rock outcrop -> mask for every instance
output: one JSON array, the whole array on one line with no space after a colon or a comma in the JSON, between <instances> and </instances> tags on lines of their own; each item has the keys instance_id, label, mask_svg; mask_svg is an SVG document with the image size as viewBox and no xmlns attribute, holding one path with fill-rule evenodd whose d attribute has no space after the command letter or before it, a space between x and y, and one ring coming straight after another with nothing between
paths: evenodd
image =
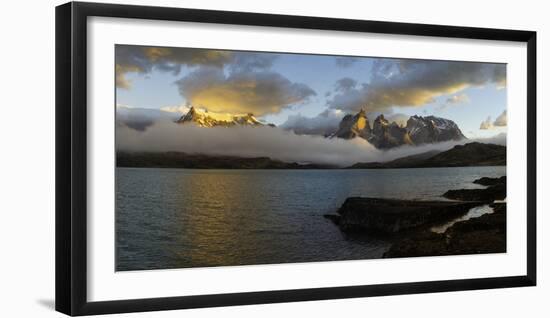
<instances>
[{"instance_id":1,"label":"rock outcrop","mask_svg":"<svg viewBox=\"0 0 550 318\"><path fill-rule=\"evenodd\" d=\"M401 126L395 122L389 122L383 115L379 115L373 122L372 129L365 111L363 109L355 115L347 114L340 123L338 130L330 136L346 139L350 139L358 137L366 140L377 148L382 149L392 148L403 145L416 145L454 140L460 140L466 138L456 124L452 120L431 116L424 117L415 115L409 118L406 126Z\"/></svg>"},{"instance_id":2,"label":"rock outcrop","mask_svg":"<svg viewBox=\"0 0 550 318\"><path fill-rule=\"evenodd\" d=\"M456 190L452 193L468 193L467 197L460 194L459 199L482 201L419 201L352 197L347 199L338 211L338 215L324 215L339 226L342 231L375 234L391 234L388 238L394 241L388 251L384 253L383 258L451 255L489 253L501 253L506 252L506 202L495 203L495 200L504 199L501 194L506 192L506 176L498 178L490 178L486 177L475 180L476 184L490 184L486 189ZM490 202L493 212L478 217L464 218L470 209ZM431 227L444 224L450 224L443 232L437 232Z\"/></svg>"},{"instance_id":3,"label":"rock outcrop","mask_svg":"<svg viewBox=\"0 0 550 318\"><path fill-rule=\"evenodd\" d=\"M368 140L371 138L372 131L367 117L365 112L362 109L360 112L354 115L349 114L343 117L339 125L338 130L331 136L346 139L352 139L358 137Z\"/></svg>"},{"instance_id":4,"label":"rock outcrop","mask_svg":"<svg viewBox=\"0 0 550 318\"><path fill-rule=\"evenodd\" d=\"M388 251L384 254L383 258L406 257L472 254L501 253L506 252L506 204L493 204L494 213L486 214L480 217L458 222L441 234L434 233L429 231L419 232L412 236L401 240L393 244Z\"/></svg>"},{"instance_id":5,"label":"rock outcrop","mask_svg":"<svg viewBox=\"0 0 550 318\"><path fill-rule=\"evenodd\" d=\"M492 203L496 200L504 200L506 197L507 188L506 183L506 176L499 178L487 178L487 177L476 180L472 183L475 183L485 185L491 184L487 188L483 189L466 189L450 190L444 193L443 196L449 199L465 201L483 201Z\"/></svg>"},{"instance_id":6,"label":"rock outcrop","mask_svg":"<svg viewBox=\"0 0 550 318\"><path fill-rule=\"evenodd\" d=\"M438 142L454 140L461 140L466 138L454 121L434 116L430 116L424 117L415 115L410 117L407 122L406 129L409 134L412 141L415 144L433 143Z\"/></svg>"},{"instance_id":7,"label":"rock outcrop","mask_svg":"<svg viewBox=\"0 0 550 318\"><path fill-rule=\"evenodd\" d=\"M491 186L499 184L506 184L506 176L501 176L503 177L497 178L483 177L479 179L474 180L473 183L482 185L487 186Z\"/></svg>"},{"instance_id":8,"label":"rock outcrop","mask_svg":"<svg viewBox=\"0 0 550 318\"><path fill-rule=\"evenodd\" d=\"M373 125L373 129L371 137L368 141L372 144L377 148L382 149L391 148L406 144L411 145L413 143L406 128L400 127L397 123L386 120L383 115L379 115L374 121Z\"/></svg>"},{"instance_id":9,"label":"rock outcrop","mask_svg":"<svg viewBox=\"0 0 550 318\"><path fill-rule=\"evenodd\" d=\"M324 216L334 221L343 231L363 231L375 233L384 233L389 234L430 225L444 223L452 219L466 214L468 210L481 204L477 202L428 201L419 201L388 199L370 198L352 197L347 199L338 211L338 215Z\"/></svg>"}]
</instances>

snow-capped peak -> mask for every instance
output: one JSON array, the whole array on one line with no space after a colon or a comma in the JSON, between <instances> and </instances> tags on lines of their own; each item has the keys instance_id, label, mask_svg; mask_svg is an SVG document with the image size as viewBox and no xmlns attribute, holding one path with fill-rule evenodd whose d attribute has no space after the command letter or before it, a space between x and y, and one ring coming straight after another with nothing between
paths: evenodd
<instances>
[{"instance_id":1,"label":"snow-capped peak","mask_svg":"<svg viewBox=\"0 0 550 318\"><path fill-rule=\"evenodd\" d=\"M181 124L192 122L201 127L229 126L242 125L248 125L252 126L265 125L255 118L253 114L235 114L212 112L207 110L194 107L191 107L187 113L180 118L177 122Z\"/></svg>"},{"instance_id":2,"label":"snow-capped peak","mask_svg":"<svg viewBox=\"0 0 550 318\"><path fill-rule=\"evenodd\" d=\"M451 120L433 116L424 117L415 115L410 117L407 122L406 126L399 125L394 121L390 122L381 113L374 121L371 129L366 118L366 114L362 109L358 114L354 115L349 114L343 117L338 130L329 136L347 139L351 139L357 137L361 137L378 148L388 148L395 147L406 144L415 145L453 140L460 140L465 138L455 122ZM362 119L365 125L359 125Z\"/></svg>"}]
</instances>

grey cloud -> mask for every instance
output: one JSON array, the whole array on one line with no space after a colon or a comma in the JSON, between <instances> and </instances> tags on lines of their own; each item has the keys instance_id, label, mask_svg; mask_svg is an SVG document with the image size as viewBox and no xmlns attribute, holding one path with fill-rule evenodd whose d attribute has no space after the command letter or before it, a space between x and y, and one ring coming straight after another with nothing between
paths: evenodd
<instances>
[{"instance_id":1,"label":"grey cloud","mask_svg":"<svg viewBox=\"0 0 550 318\"><path fill-rule=\"evenodd\" d=\"M506 66L504 65L499 65L499 67L495 67L494 70L493 78L493 82L496 83L498 88L502 88L506 87L507 81L506 70Z\"/></svg>"},{"instance_id":2,"label":"grey cloud","mask_svg":"<svg viewBox=\"0 0 550 318\"><path fill-rule=\"evenodd\" d=\"M338 80L335 84L335 91L338 92L347 92L357 86L357 81L351 78L347 77Z\"/></svg>"},{"instance_id":3,"label":"grey cloud","mask_svg":"<svg viewBox=\"0 0 550 318\"><path fill-rule=\"evenodd\" d=\"M336 131L342 118L345 114L341 111L337 110L328 109L313 117L307 117L300 114L292 115L288 116L288 118L284 123L279 126L284 129L293 131L297 134L326 136Z\"/></svg>"},{"instance_id":4,"label":"grey cloud","mask_svg":"<svg viewBox=\"0 0 550 318\"><path fill-rule=\"evenodd\" d=\"M122 106L116 106L116 126L125 126L138 131L144 131L154 124L160 121L167 121L172 122L178 119L182 115L179 112L165 111L157 109L137 108Z\"/></svg>"},{"instance_id":5,"label":"grey cloud","mask_svg":"<svg viewBox=\"0 0 550 318\"><path fill-rule=\"evenodd\" d=\"M216 67L220 68L229 64L232 71L245 71L245 72L270 68L278 55L270 53L261 53L190 48L163 47L125 45L117 45L115 50L116 62L116 83L117 87L126 88L130 88L130 84L126 77L126 74L132 72L144 74L150 73L154 69L166 72L170 72L177 75L181 70L182 66L203 66Z\"/></svg>"},{"instance_id":6,"label":"grey cloud","mask_svg":"<svg viewBox=\"0 0 550 318\"><path fill-rule=\"evenodd\" d=\"M381 59L377 59L373 65L370 82L361 84L348 91L335 94L328 104L332 108L358 111L361 107L371 111L383 111L394 106L407 107L416 107L431 103L439 96L457 93L469 87L478 87L489 84L501 85L506 76L505 65L499 64L464 62Z\"/></svg>"},{"instance_id":7,"label":"grey cloud","mask_svg":"<svg viewBox=\"0 0 550 318\"><path fill-rule=\"evenodd\" d=\"M376 149L366 141L360 138L349 140L335 138L331 139L319 136L305 135L297 135L292 132L277 128L265 127L234 127L230 128L218 127L206 129L190 125L180 125L168 122L158 122L142 132L123 126L117 128L116 141L117 150L124 151L153 151L157 152L174 151L215 155L227 155L245 157L258 157L263 156L290 162L305 162L329 164L336 164L342 166L348 166L357 162L386 161L409 155L417 154L432 150L446 150L461 142L447 142L422 146L404 146L385 151Z\"/></svg>"},{"instance_id":8,"label":"grey cloud","mask_svg":"<svg viewBox=\"0 0 550 318\"><path fill-rule=\"evenodd\" d=\"M233 57L229 51L187 48L175 48L125 45L117 45L115 49L116 75L116 87L129 88L130 84L125 75L130 72L135 72L144 74L149 73L154 69L169 72L176 74L180 72L182 65L192 66L201 65L206 65L220 67L232 60Z\"/></svg>"},{"instance_id":9,"label":"grey cloud","mask_svg":"<svg viewBox=\"0 0 550 318\"><path fill-rule=\"evenodd\" d=\"M230 72L248 72L260 70L266 70L272 67L273 63L279 56L278 54L270 53L239 52L232 52L233 58L230 65Z\"/></svg>"}]
</instances>

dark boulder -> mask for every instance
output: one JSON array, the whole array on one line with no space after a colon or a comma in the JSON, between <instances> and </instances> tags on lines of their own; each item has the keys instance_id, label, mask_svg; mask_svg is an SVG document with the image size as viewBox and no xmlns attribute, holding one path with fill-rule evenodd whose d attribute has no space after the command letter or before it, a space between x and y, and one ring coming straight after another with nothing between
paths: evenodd
<instances>
[{"instance_id":1,"label":"dark boulder","mask_svg":"<svg viewBox=\"0 0 550 318\"><path fill-rule=\"evenodd\" d=\"M361 231L385 233L393 233L424 226L443 223L460 216L464 215L470 209L481 204L478 202L427 201L423 201L352 197L347 199L338 211L339 217L334 216L328 217L337 223L343 231Z\"/></svg>"},{"instance_id":2,"label":"dark boulder","mask_svg":"<svg viewBox=\"0 0 550 318\"><path fill-rule=\"evenodd\" d=\"M473 254L500 253L506 252L506 204L501 203L492 205L494 212L491 214L486 214L480 217L458 222L449 228L446 232L441 234L425 231L419 232L415 235L401 240L393 244L388 251L384 254L384 258L406 257L429 256Z\"/></svg>"},{"instance_id":3,"label":"dark boulder","mask_svg":"<svg viewBox=\"0 0 550 318\"><path fill-rule=\"evenodd\" d=\"M479 179L474 180L473 183L482 185L487 186L491 186L499 184L506 184L506 176L504 176L497 178L483 177Z\"/></svg>"}]
</instances>

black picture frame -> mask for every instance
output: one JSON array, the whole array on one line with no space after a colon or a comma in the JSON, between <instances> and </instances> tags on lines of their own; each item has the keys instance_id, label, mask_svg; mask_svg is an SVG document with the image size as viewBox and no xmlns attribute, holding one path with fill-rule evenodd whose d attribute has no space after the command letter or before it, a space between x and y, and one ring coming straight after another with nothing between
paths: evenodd
<instances>
[{"instance_id":1,"label":"black picture frame","mask_svg":"<svg viewBox=\"0 0 550 318\"><path fill-rule=\"evenodd\" d=\"M56 297L56 310L69 315L84 315L193 308L361 297L441 292L527 286L536 286L536 32L498 29L340 19L330 18L218 11L160 7L71 2L56 7L56 219ZM244 25L389 34L524 42L527 46L527 174L527 273L523 276L517 276L372 285L223 294L91 302L87 301L87 154L87 18L91 16Z\"/></svg>"}]
</instances>

